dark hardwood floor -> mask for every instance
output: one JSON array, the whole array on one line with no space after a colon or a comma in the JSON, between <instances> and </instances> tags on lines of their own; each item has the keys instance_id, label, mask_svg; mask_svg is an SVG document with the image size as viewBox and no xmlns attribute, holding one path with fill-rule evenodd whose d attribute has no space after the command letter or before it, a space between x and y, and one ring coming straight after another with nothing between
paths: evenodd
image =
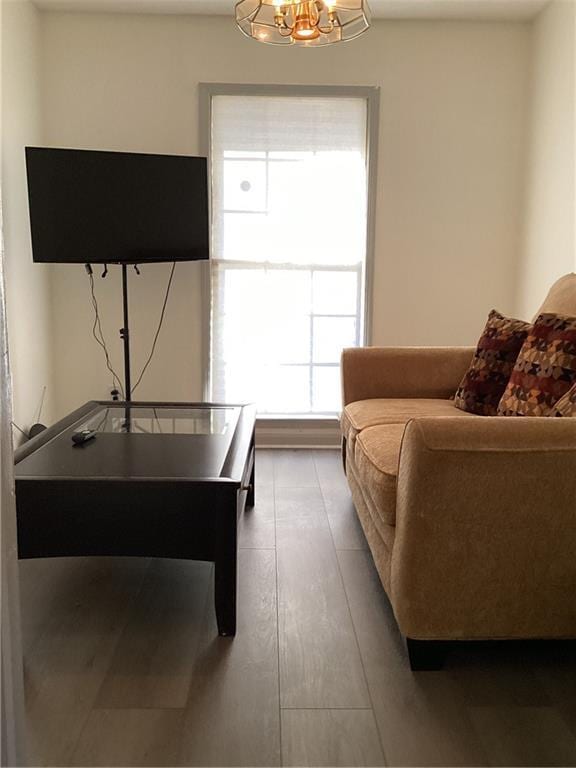
<instances>
[{"instance_id":1,"label":"dark hardwood floor","mask_svg":"<svg viewBox=\"0 0 576 768\"><path fill-rule=\"evenodd\" d=\"M474 645L451 652L443 671L414 673L409 670L406 652L356 519L337 451L259 451L257 461L257 504L240 521L238 632L235 639L217 637L213 605L213 570L210 564L180 561L115 558L83 558L21 561L21 580L27 712L31 765L171 766L449 766L576 765L576 663L573 644Z\"/></svg>"}]
</instances>

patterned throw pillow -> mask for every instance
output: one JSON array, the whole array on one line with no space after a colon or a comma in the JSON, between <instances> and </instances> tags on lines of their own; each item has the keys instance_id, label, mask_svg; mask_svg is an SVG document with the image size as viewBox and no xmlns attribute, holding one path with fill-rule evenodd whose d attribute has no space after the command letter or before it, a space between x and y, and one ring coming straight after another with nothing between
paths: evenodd
<instances>
[{"instance_id":1,"label":"patterned throw pillow","mask_svg":"<svg viewBox=\"0 0 576 768\"><path fill-rule=\"evenodd\" d=\"M576 384L554 405L550 415L554 417L576 417Z\"/></svg>"},{"instance_id":2,"label":"patterned throw pillow","mask_svg":"<svg viewBox=\"0 0 576 768\"><path fill-rule=\"evenodd\" d=\"M521 350L508 384L498 407L498 414L505 416L551 416L553 407L571 388L576 382L576 317L568 317L544 312L538 317Z\"/></svg>"},{"instance_id":3,"label":"patterned throw pillow","mask_svg":"<svg viewBox=\"0 0 576 768\"><path fill-rule=\"evenodd\" d=\"M455 404L460 410L479 415L496 416L499 402L506 388L520 350L531 328L530 324L518 320L506 318L494 309L489 314L487 323L479 340L477 348L469 369L465 375L455 395Z\"/></svg>"}]
</instances>

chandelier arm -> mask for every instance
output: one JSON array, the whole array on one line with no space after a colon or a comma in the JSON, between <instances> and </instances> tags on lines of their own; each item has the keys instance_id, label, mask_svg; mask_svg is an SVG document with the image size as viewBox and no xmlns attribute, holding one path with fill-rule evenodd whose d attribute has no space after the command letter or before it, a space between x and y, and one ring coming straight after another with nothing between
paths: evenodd
<instances>
[{"instance_id":1,"label":"chandelier arm","mask_svg":"<svg viewBox=\"0 0 576 768\"><path fill-rule=\"evenodd\" d=\"M319 27L321 15L323 8L323 4L318 0L312 0L312 3L308 7L309 11L308 22L311 28L315 28ZM314 9L316 13L316 19L313 18L313 14L312 9Z\"/></svg>"},{"instance_id":2,"label":"chandelier arm","mask_svg":"<svg viewBox=\"0 0 576 768\"><path fill-rule=\"evenodd\" d=\"M321 15L324 10L327 10L327 3L322 0L315 0L315 3L316 11L318 15L318 22L320 19Z\"/></svg>"},{"instance_id":3,"label":"chandelier arm","mask_svg":"<svg viewBox=\"0 0 576 768\"><path fill-rule=\"evenodd\" d=\"M318 29L320 33L327 35L333 32L336 25L335 25L334 21L331 20L328 27L324 27L319 24L318 22L317 26L317 30Z\"/></svg>"},{"instance_id":4,"label":"chandelier arm","mask_svg":"<svg viewBox=\"0 0 576 768\"><path fill-rule=\"evenodd\" d=\"M292 33L293 29L293 25L287 24L287 13L284 12L282 6L282 13L275 16L275 26L278 31L281 35L285 37ZM289 33L282 35L282 31Z\"/></svg>"}]
</instances>

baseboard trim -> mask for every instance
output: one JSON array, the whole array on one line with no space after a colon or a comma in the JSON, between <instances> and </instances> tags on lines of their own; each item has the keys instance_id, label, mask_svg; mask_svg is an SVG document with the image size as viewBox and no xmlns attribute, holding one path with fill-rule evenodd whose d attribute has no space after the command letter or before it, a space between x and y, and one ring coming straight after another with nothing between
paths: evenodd
<instances>
[{"instance_id":1,"label":"baseboard trim","mask_svg":"<svg viewBox=\"0 0 576 768\"><path fill-rule=\"evenodd\" d=\"M308 417L304 419L298 418L286 418L282 419L266 418L256 419L256 446L260 448L321 449L334 449L339 448L341 439L338 419L316 419Z\"/></svg>"}]
</instances>

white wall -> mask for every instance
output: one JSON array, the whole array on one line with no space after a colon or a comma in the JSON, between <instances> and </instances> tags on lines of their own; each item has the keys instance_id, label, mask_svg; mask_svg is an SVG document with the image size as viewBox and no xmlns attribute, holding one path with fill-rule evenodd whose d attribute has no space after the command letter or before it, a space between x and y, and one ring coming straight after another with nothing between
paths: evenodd
<instances>
[{"instance_id":1,"label":"white wall","mask_svg":"<svg viewBox=\"0 0 576 768\"><path fill-rule=\"evenodd\" d=\"M576 67L576 3L572 0L555 0L539 16L533 25L531 90L530 136L528 144L524 246L517 303L519 316L529 318L536 312L552 282L565 273L576 270Z\"/></svg>"},{"instance_id":2,"label":"white wall","mask_svg":"<svg viewBox=\"0 0 576 768\"><path fill-rule=\"evenodd\" d=\"M37 418L43 387L47 388L42 418L44 422L51 421L53 397L50 296L50 267L32 264L29 229L24 150L24 145L41 143L41 124L39 90L39 57L40 23L39 14L28 0L3 0L2 39L2 179L8 324L14 395L14 421L26 430ZM15 432L16 441L21 436Z\"/></svg>"},{"instance_id":3,"label":"white wall","mask_svg":"<svg viewBox=\"0 0 576 768\"><path fill-rule=\"evenodd\" d=\"M158 152L193 153L198 152L198 81L380 85L381 110L373 332L373 344L473 344L491 307L513 311L520 242L523 173L531 26L521 23L435 22L377 22L364 39L324 50L279 50L243 38L230 18L89 15L50 13L43 18L43 112L46 143L52 145ZM91 315L84 268L60 266L54 271L55 353L58 415L91 397L105 397L110 383L97 347L90 339ZM200 265L181 265L157 355L139 394L142 398L187 399L201 397ZM132 317L135 369L143 363L157 319L168 269L164 265L147 268L141 278L133 279ZM106 330L118 369L121 365L121 348L116 336L121 317L118 273L97 284Z\"/></svg>"}]
</instances>

